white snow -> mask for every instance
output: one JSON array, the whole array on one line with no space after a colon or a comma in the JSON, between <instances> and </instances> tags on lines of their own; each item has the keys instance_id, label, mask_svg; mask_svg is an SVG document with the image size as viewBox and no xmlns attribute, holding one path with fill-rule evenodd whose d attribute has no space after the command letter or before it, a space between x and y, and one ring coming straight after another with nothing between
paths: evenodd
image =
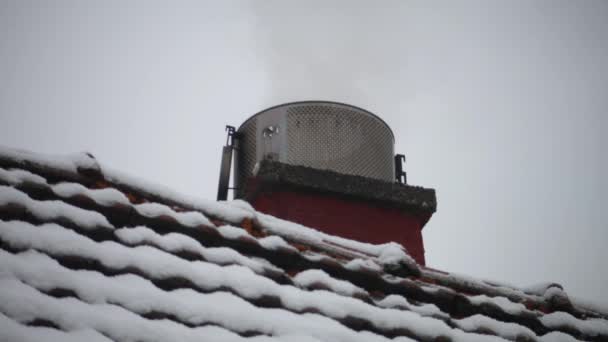
<instances>
[{"instance_id":1,"label":"white snow","mask_svg":"<svg viewBox=\"0 0 608 342\"><path fill-rule=\"evenodd\" d=\"M36 327L26 326L12 320L0 312L0 341L38 342L42 341L49 342L80 342L84 341L91 342L114 342L101 334L93 330L88 329L84 330L77 330L66 332L52 328L42 327Z\"/></svg>"},{"instance_id":2,"label":"white snow","mask_svg":"<svg viewBox=\"0 0 608 342\"><path fill-rule=\"evenodd\" d=\"M577 342L581 341L577 339L570 335L560 332L551 332L544 335L539 338L539 341L544 342L557 342L555 341L564 342Z\"/></svg>"},{"instance_id":3,"label":"white snow","mask_svg":"<svg viewBox=\"0 0 608 342\"><path fill-rule=\"evenodd\" d=\"M232 240L239 239L239 238L246 239L253 241L257 241L257 239L250 235L245 229L228 225L226 225L218 227L218 231L224 238Z\"/></svg>"},{"instance_id":4,"label":"white snow","mask_svg":"<svg viewBox=\"0 0 608 342\"><path fill-rule=\"evenodd\" d=\"M178 203L181 207L202 212L200 216L193 212L183 213L176 213L171 208L158 204L141 204L133 207L142 214L153 217L161 215L168 215L188 226L203 224L213 226L205 216L211 216L239 226L244 219L252 219L278 237L292 241L308 243L324 248L329 251L355 258L379 257L379 263L383 265L387 264L396 265L402 263L415 267L413 260L409 257L402 247L395 243L376 245L351 240L326 234L317 230L257 212L247 203L243 201L219 202L197 198L180 194L168 188L141 180L139 177L132 177L105 166L99 166L94 159L85 154L57 159L57 163L52 162L53 158L26 152L18 152L14 150L0 150L0 156L4 151L7 156L17 160L23 160L36 161L54 168L76 172L78 167L99 167L107 181L122 184L160 197L172 202ZM54 189L61 196L67 196L80 193L87 195L100 203L118 202L126 204L124 195L119 192L109 193L101 193L76 185L62 185ZM261 242L271 248L276 248L280 242L276 237Z\"/></svg>"},{"instance_id":5,"label":"white snow","mask_svg":"<svg viewBox=\"0 0 608 342\"><path fill-rule=\"evenodd\" d=\"M18 185L23 183L28 182L41 185L47 185L46 179L30 172L25 170L17 169L12 169L6 170L0 167L0 179L6 183L13 185Z\"/></svg>"},{"instance_id":6,"label":"white snow","mask_svg":"<svg viewBox=\"0 0 608 342\"><path fill-rule=\"evenodd\" d=\"M434 294L440 292L440 291L445 288L436 285L430 286L426 285L422 285L422 283L421 282L420 287L424 292L431 294Z\"/></svg>"},{"instance_id":7,"label":"white snow","mask_svg":"<svg viewBox=\"0 0 608 342\"><path fill-rule=\"evenodd\" d=\"M526 327L513 323L502 322L479 314L453 321L457 326L466 331L478 331L482 329L494 331L497 335L510 340L514 340L519 336L524 336L533 340L537 338L536 334L533 331Z\"/></svg>"},{"instance_id":8,"label":"white snow","mask_svg":"<svg viewBox=\"0 0 608 342\"><path fill-rule=\"evenodd\" d=\"M410 256L406 254L402 246L394 242L376 245L357 241L327 234L317 230L292 222L280 219L260 212L256 212L256 218L262 227L272 233L292 241L323 247L328 250L355 258L376 257L381 258L380 262L395 264L403 262L415 268L415 264Z\"/></svg>"},{"instance_id":9,"label":"white snow","mask_svg":"<svg viewBox=\"0 0 608 342\"><path fill-rule=\"evenodd\" d=\"M139 226L134 228L123 228L115 231L115 235L122 241L130 245L140 245L145 243L150 244L171 253L185 251L200 255L201 257L210 262L222 265L231 264L237 264L245 266L257 273L263 273L268 270L281 272L283 271L263 259L254 259L246 257L234 250L226 247L208 248L204 247L196 240L188 236L177 233L170 233L165 235L161 235L146 227Z\"/></svg>"},{"instance_id":10,"label":"white snow","mask_svg":"<svg viewBox=\"0 0 608 342\"><path fill-rule=\"evenodd\" d=\"M229 293L221 292L202 294L189 289L166 292L156 287L149 281L134 275L121 275L113 277L106 277L99 273L87 271L73 271L65 268L47 256L36 252L28 252L15 255L0 251L0 258L4 262L0 268L5 275L9 274L27 284L42 291L48 291L56 288L69 289L75 292L83 301L93 304L104 304L113 303L139 314L153 311L167 313L179 318L179 321L193 325L212 324L237 332L258 331L268 335L285 335L305 332L318 338L346 341L364 341L363 336L357 337L355 332L326 317L311 314L301 315L279 309L265 309L256 307L240 298ZM377 337L371 340L383 341L383 337Z\"/></svg>"},{"instance_id":11,"label":"white snow","mask_svg":"<svg viewBox=\"0 0 608 342\"><path fill-rule=\"evenodd\" d=\"M558 328L562 326L566 326L574 328L588 335L592 336L601 335L608 336L608 321L600 319L591 319L581 320L565 312L554 312L540 317L540 321L547 327L552 328Z\"/></svg>"},{"instance_id":12,"label":"white snow","mask_svg":"<svg viewBox=\"0 0 608 342\"><path fill-rule=\"evenodd\" d=\"M109 241L97 243L83 236L54 224L47 224L39 227L23 222L16 221L6 222L0 221L0 237L10 245L23 248L31 248L52 254L77 255L95 260L108 267L120 269L130 267L138 269L151 278L165 278L174 277L188 279L199 287L208 291L224 288L230 289L240 296L254 299L263 296L271 296L278 297L287 309L298 312L307 309L313 308L329 318L341 318L351 316L371 321L375 325L383 329L406 328L425 338L434 338L441 335L452 336L457 341L486 341L488 337L475 334L463 334L451 328L441 321L433 318L423 317L416 313L407 311L379 308L354 298L346 297L326 291L305 291L296 287L278 284L271 280L257 275L246 267L233 265L224 267L204 262L190 262L152 247L144 246L131 248ZM103 316L113 317L112 312L107 312ZM26 305L16 305L23 309ZM219 305L218 310L225 306Z\"/></svg>"},{"instance_id":13,"label":"white snow","mask_svg":"<svg viewBox=\"0 0 608 342\"><path fill-rule=\"evenodd\" d=\"M389 266L397 266L401 264L405 264L412 268L417 268L416 263L413 258L407 254L404 247L399 244L394 242L389 242L391 243L384 244L382 248L379 250L378 259L382 265Z\"/></svg>"},{"instance_id":14,"label":"white snow","mask_svg":"<svg viewBox=\"0 0 608 342\"><path fill-rule=\"evenodd\" d=\"M85 153L66 156L51 156L13 149L0 146L0 157L5 157L18 162L26 161L39 164L43 166L77 174L78 168L95 169L101 169L102 173L107 180L119 184L125 184L145 192L150 193L177 203L181 203L183 207L203 212L228 222L239 224L246 218L253 219L254 215L253 211L245 202L235 201L228 203L196 198L177 193L168 188L141 180L139 177L132 177L104 166L100 167L96 160ZM78 184L71 183L54 186L53 190L60 196L67 197L78 194L86 195L99 203L104 205L117 203L128 204L125 195L116 190L90 190ZM187 226L202 224L213 226L203 214L194 212L182 213L177 213L168 207L162 208L156 205L152 207L146 204L135 207L140 213L157 216L167 214ZM27 171L1 170L0 177L10 184L15 184L26 180L47 183L44 179Z\"/></svg>"},{"instance_id":15,"label":"white snow","mask_svg":"<svg viewBox=\"0 0 608 342\"><path fill-rule=\"evenodd\" d=\"M377 302L376 300L375 304L381 307L388 308L404 308L418 313L423 316L434 316L443 318L447 320L450 316L439 309L436 305L432 304L428 304L416 305L410 303L405 297L396 295L390 295Z\"/></svg>"},{"instance_id":16,"label":"white snow","mask_svg":"<svg viewBox=\"0 0 608 342\"><path fill-rule=\"evenodd\" d=\"M101 169L105 179L113 183L125 185L143 192L152 194L179 204L182 208L196 210L224 221L239 225L245 218L253 219L254 215L253 212L238 205L231 205L226 202L220 202L191 196L179 193L167 187L143 180L139 177L134 177L108 167L102 164Z\"/></svg>"},{"instance_id":17,"label":"white snow","mask_svg":"<svg viewBox=\"0 0 608 342\"><path fill-rule=\"evenodd\" d=\"M103 206L109 206L117 204L130 206L130 202L124 194L117 190L112 188L98 189L90 189L78 183L59 183L51 187L53 192L59 196L64 198L68 198L79 195L82 195L90 198L97 203Z\"/></svg>"},{"instance_id":18,"label":"white snow","mask_svg":"<svg viewBox=\"0 0 608 342\"><path fill-rule=\"evenodd\" d=\"M71 205L61 201L39 201L31 198L26 194L14 188L0 185L0 206L11 204L23 206L28 211L41 220L52 220L61 218L65 218L86 229L92 229L100 227L112 229L114 228L107 220L104 216L96 212L82 209Z\"/></svg>"},{"instance_id":19,"label":"white snow","mask_svg":"<svg viewBox=\"0 0 608 342\"><path fill-rule=\"evenodd\" d=\"M130 205L129 201L126 196L119 191L113 188L99 189L90 189L78 183L64 182L50 186L52 191L60 197L67 198L78 195L83 195L92 199L97 203L105 206L117 204ZM49 186L45 178L25 170L17 169L11 169L7 170L0 168L0 180L12 185L19 185L25 182L33 183L40 185Z\"/></svg>"},{"instance_id":20,"label":"white snow","mask_svg":"<svg viewBox=\"0 0 608 342\"><path fill-rule=\"evenodd\" d=\"M57 155L41 154L28 151L0 146L0 157L4 157L20 163L27 161L33 163L46 167L52 168L71 173L78 173L78 169L94 169L98 170L99 166L94 158L85 152L68 155Z\"/></svg>"},{"instance_id":21,"label":"white snow","mask_svg":"<svg viewBox=\"0 0 608 342\"><path fill-rule=\"evenodd\" d=\"M528 293L533 294L539 296L543 296L547 290L548 289L552 287L555 287L557 285L554 283L547 282L544 282L540 283L527 286L522 288L522 290Z\"/></svg>"},{"instance_id":22,"label":"white snow","mask_svg":"<svg viewBox=\"0 0 608 342\"><path fill-rule=\"evenodd\" d=\"M370 259L366 259L356 258L358 259L353 259L347 262L344 266L347 269L355 271L363 271L375 273L379 273L382 271L382 267L372 260Z\"/></svg>"},{"instance_id":23,"label":"white snow","mask_svg":"<svg viewBox=\"0 0 608 342\"><path fill-rule=\"evenodd\" d=\"M492 340L492 336L472 334L451 328L439 320L423 316L448 317L433 304L413 305L401 296L389 296L377 302L378 308L348 296L363 290L350 283L333 278L319 270L304 271L293 277L296 285L305 288L319 281L336 293L325 291L310 291L278 284L257 274L268 268L278 269L263 259L248 258L229 248L205 248L195 240L180 234L160 235L145 227L127 228L115 231L118 238L131 245L148 244L158 247L141 246L129 248L113 242L96 243L56 224L38 226L16 221L0 222L0 235L11 245L22 248L32 248L55 255L79 255L96 260L109 267L117 268L136 267L152 278L183 277L206 290L226 288L245 298L255 299L265 295L278 297L287 309L296 311L314 308L328 317L341 318L347 315L370 320L380 328L405 327L428 339L442 335L451 336L455 341ZM139 214L149 217L167 216L188 227L214 226L206 216L213 217L238 226L245 219L250 219L263 229L275 234L258 240L243 229L228 225L217 228L221 235L230 239L251 239L270 250L287 248L298 251L286 241L308 244L351 259L344 267L356 271L383 272L383 267L403 265L418 267L403 247L396 243L375 245L329 235L314 229L257 212L245 201L218 202L187 196L98 165L95 159L86 153L64 156L50 156L0 147L0 158L9 158L18 162L27 162L71 173L78 173L78 169L100 169L108 181L128 186L158 196L183 208L200 212L178 212L163 204L147 203L133 206ZM108 339L92 330L72 330L77 329L112 329L110 322L118 317L126 317L142 330L158 325L162 331L183 334L184 340L213 336L213 340L243 341L241 337L221 328L211 327L192 329L164 321L147 321L126 311L86 326L76 326L68 320L61 320L61 327L70 331L23 326L0 314L0 340L11 334L23 333L23 340L33 340L43 332L62 340L76 340L81 336L89 336L91 341ZM548 283L522 288L475 279L466 275L446 274L422 267L422 276L450 286L469 287L487 294L468 297L473 304L491 303L514 315L529 311L521 302L525 300L537 302L553 296L567 296L562 290ZM37 201L15 188L0 186L0 206L10 204L20 205L41 220L67 219L86 229L99 227L114 228L101 214L76 207L60 201ZM49 187L60 197L85 196L104 206L117 204L131 205L125 195L116 189L89 189L77 183L60 183ZM539 317L548 328L571 327L589 335L608 335L608 321L599 319L581 320L561 311ZM81 310L91 317L100 318L99 314L80 307L85 303L68 299L54 299L39 293L35 301L25 301L21 309L0 301L11 313L45 312L51 315L54 307L63 303L76 311L67 313L72 317ZM515 324L499 322L485 316L477 315L456 321L463 330L472 331L483 327L488 328L511 340L518 335L534 336L530 330ZM49 186L45 178L25 170L0 168L0 180L13 186L27 182ZM210 262L229 266L223 267L205 262L188 262L169 253L181 250L197 253ZM580 299L571 299L576 306L600 313L608 314L608 303L590 303ZM107 294L95 308L106 313L124 310L109 304L116 293ZM204 295L190 290L171 291L176 302ZM556 332L535 338L544 341L560 340L575 341L570 335ZM232 294L223 293L221 299L241 308L251 304ZM137 328L120 326L115 329L116 336L136 336ZM163 305L191 320L202 318L193 313L174 308L166 300ZM134 276L117 276L115 280L138 283L148 281ZM1 254L0 282L5 282L6 256ZM310 321L293 323L300 328L325 317L311 314ZM281 337L258 336L247 340L292 340ZM161 305L138 296L143 302L120 305L155 305ZM21 274L22 280L32 281L31 275L13 270L14 275ZM163 339L143 332L137 339ZM288 335L295 340L309 341L306 336ZM29 293L24 284L8 283ZM375 339L379 337L359 331L358 335ZM325 256L302 254L309 259L319 259ZM44 256L33 252L19 254L28 259L31 255ZM40 276L49 276L49 272L40 271ZM209 297L209 303L220 299ZM53 281L61 282L56 277L50 276ZM274 329L266 324L263 329ZM287 328L282 333L292 334ZM393 308L404 308L409 311L397 310ZM427 289L437 291L434 286Z\"/></svg>"},{"instance_id":24,"label":"white snow","mask_svg":"<svg viewBox=\"0 0 608 342\"><path fill-rule=\"evenodd\" d=\"M47 290L57 284L44 285L42 278L29 279L30 286L21 284L16 281L0 281L0 284L8 285L8 291L15 293L17 288L23 290L27 296L24 300L26 308L16 308L10 304L0 304L3 309L20 318L31 318L48 315L51 303L61 304L75 313L63 311L62 315L74 317L76 310L81 315L80 322L68 322L66 317L53 317L53 321L68 328L74 325L92 326L114 338L127 336L136 340L141 339L149 340L152 336L147 334L156 333L160 336L152 340L182 340L191 336L198 329L189 329L184 325L167 321L155 321L142 319L130 312L143 313L152 311L163 312L175 315L180 321L195 325L210 324L218 325L218 331L226 329L237 332L258 331L268 335L286 336L305 333L314 338L336 341L387 341L385 337L369 334L359 334L326 317L312 314L300 315L278 309L264 309L258 308L235 296L224 292L217 292L210 294L199 294L189 290L181 290L164 292L145 280L132 276L105 277L91 274L69 271L63 273L64 279L55 282L64 288L75 289L89 304L73 299L55 299L35 291L31 286ZM110 327L112 320L98 314L105 311L114 313L120 321ZM33 312L27 307L30 303L36 305L40 312ZM108 302L118 303L120 307L108 304ZM134 328L145 328L145 331L139 331ZM91 279L83 279L86 275ZM84 282L79 285L74 282Z\"/></svg>"},{"instance_id":25,"label":"white snow","mask_svg":"<svg viewBox=\"0 0 608 342\"><path fill-rule=\"evenodd\" d=\"M263 247L266 249L273 250L285 249L290 250L295 252L299 251L296 248L290 245L282 238L278 236L274 235L270 236L269 236L258 239L258 243Z\"/></svg>"},{"instance_id":26,"label":"white snow","mask_svg":"<svg viewBox=\"0 0 608 342\"><path fill-rule=\"evenodd\" d=\"M249 212L254 213L256 212L254 208L251 205L251 204L243 200L237 199L233 200L224 202L230 206L238 208Z\"/></svg>"},{"instance_id":27,"label":"white snow","mask_svg":"<svg viewBox=\"0 0 608 342\"><path fill-rule=\"evenodd\" d=\"M504 297L490 297L486 295L477 295L468 297L469 301L473 304L478 305L485 303L492 304L497 306L507 313L515 315L518 315L524 312L532 313L523 304L519 303L515 303Z\"/></svg>"},{"instance_id":28,"label":"white snow","mask_svg":"<svg viewBox=\"0 0 608 342\"><path fill-rule=\"evenodd\" d=\"M292 278L296 285L303 288L308 288L318 284L323 284L325 287L333 292L341 294L346 296L367 295L367 291L346 281L333 278L324 271L317 269L309 269L301 272Z\"/></svg>"},{"instance_id":29,"label":"white snow","mask_svg":"<svg viewBox=\"0 0 608 342\"><path fill-rule=\"evenodd\" d=\"M516 302L522 302L526 300L534 302L543 301L542 297L526 293L522 290L506 286L494 285L490 285L479 279L466 275L454 273L445 273L427 268L421 268L422 276L426 278L437 280L449 286L455 285L461 287L467 287L489 295L506 297Z\"/></svg>"},{"instance_id":30,"label":"white snow","mask_svg":"<svg viewBox=\"0 0 608 342\"><path fill-rule=\"evenodd\" d=\"M0 278L0 305L1 311L7 315L15 318L20 321L30 321L36 318L42 318L53 322L65 330L71 330L94 329L114 340L129 341L190 341L194 342L207 341L289 341L291 336L287 335L274 338L263 336L251 338L244 338L223 328L215 326L206 326L193 328L168 320L148 320L119 306L110 304L88 304L73 298L54 298L43 294L15 279ZM306 339L300 335L299 341L319 341L313 338ZM215 302L217 311L221 311L222 302Z\"/></svg>"},{"instance_id":31,"label":"white snow","mask_svg":"<svg viewBox=\"0 0 608 342\"><path fill-rule=\"evenodd\" d=\"M184 212L177 212L165 205L157 203L144 203L133 206L136 211L143 216L151 218L157 218L155 217L165 216L173 218L182 225L189 227L195 227L203 225L210 227L215 227L202 213L194 211Z\"/></svg>"},{"instance_id":32,"label":"white snow","mask_svg":"<svg viewBox=\"0 0 608 342\"><path fill-rule=\"evenodd\" d=\"M546 299L550 299L554 297L561 297L567 299L569 299L567 295L561 288L557 287L551 287L547 288L542 296Z\"/></svg>"}]
</instances>

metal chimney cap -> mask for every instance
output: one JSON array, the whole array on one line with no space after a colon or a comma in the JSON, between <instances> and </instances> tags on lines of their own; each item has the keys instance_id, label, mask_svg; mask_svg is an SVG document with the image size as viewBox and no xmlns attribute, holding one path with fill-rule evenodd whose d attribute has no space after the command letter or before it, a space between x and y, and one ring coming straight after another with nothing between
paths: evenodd
<instances>
[{"instance_id":1,"label":"metal chimney cap","mask_svg":"<svg viewBox=\"0 0 608 342\"><path fill-rule=\"evenodd\" d=\"M373 117L382 123L387 128L391 135L393 142L395 141L394 134L390 127L382 118L375 114L363 108L341 102L321 100L306 100L304 101L297 101L285 103L269 107L263 110L262 110L251 116L242 123L236 131L240 131L247 123L261 114L276 108L283 107L287 107L295 105L312 105L316 104L321 105L334 105L346 107L353 109L357 111L363 112Z\"/></svg>"}]
</instances>

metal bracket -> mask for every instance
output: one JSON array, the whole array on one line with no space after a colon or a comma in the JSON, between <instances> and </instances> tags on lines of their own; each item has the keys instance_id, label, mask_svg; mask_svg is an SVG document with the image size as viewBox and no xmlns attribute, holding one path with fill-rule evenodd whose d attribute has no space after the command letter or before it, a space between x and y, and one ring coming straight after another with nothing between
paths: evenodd
<instances>
[{"instance_id":1,"label":"metal bracket","mask_svg":"<svg viewBox=\"0 0 608 342\"><path fill-rule=\"evenodd\" d=\"M395 164L395 177L397 182L401 184L407 184L407 174L404 169L404 165L406 161L405 155L401 154L397 154L394 158Z\"/></svg>"},{"instance_id":2,"label":"metal bracket","mask_svg":"<svg viewBox=\"0 0 608 342\"><path fill-rule=\"evenodd\" d=\"M227 135L226 146L233 146L236 133L236 130L234 126L226 125L225 129L228 133Z\"/></svg>"},{"instance_id":3,"label":"metal bracket","mask_svg":"<svg viewBox=\"0 0 608 342\"><path fill-rule=\"evenodd\" d=\"M234 126L227 125L224 130L228 132L227 135L226 145L222 148L222 155L220 168L220 172L218 184L218 189L217 200L227 200L228 192L231 188L233 190L235 188L229 187L231 168L233 156L233 150L236 149L235 144L235 140L239 138L239 134L236 130Z\"/></svg>"}]
</instances>

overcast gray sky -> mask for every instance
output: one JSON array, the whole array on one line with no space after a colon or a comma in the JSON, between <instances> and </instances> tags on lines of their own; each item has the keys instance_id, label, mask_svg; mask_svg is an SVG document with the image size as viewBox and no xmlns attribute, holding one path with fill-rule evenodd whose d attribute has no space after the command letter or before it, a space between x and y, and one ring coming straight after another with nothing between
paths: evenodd
<instances>
[{"instance_id":1,"label":"overcast gray sky","mask_svg":"<svg viewBox=\"0 0 608 342\"><path fill-rule=\"evenodd\" d=\"M599 1L200 1L0 1L0 144L47 153L92 152L102 163L189 194L214 199L225 124L238 125L250 115L269 106L287 101L317 99L347 102L374 111L392 127L396 136L396 151L407 155L408 182L437 189L439 209L424 230L428 266L524 286L548 280L561 283L569 293L607 303L608 282L608 213L605 197L608 192L607 114L608 102L608 1Z\"/></svg>"}]
</instances>

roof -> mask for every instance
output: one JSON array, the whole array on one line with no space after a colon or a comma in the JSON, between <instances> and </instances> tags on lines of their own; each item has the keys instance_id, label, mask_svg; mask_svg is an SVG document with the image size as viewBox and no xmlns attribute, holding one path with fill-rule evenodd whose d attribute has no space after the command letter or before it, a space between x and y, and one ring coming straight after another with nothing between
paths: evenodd
<instances>
[{"instance_id":1,"label":"roof","mask_svg":"<svg viewBox=\"0 0 608 342\"><path fill-rule=\"evenodd\" d=\"M332 236L255 211L244 201L218 202L184 196L160 186L146 183L100 165L89 153L60 157L0 148L0 309L0 341L60 340L65 341L318 341L509 341L608 341L608 313L601 308L584 305L570 298L557 283L523 289L434 270L416 264L398 243L373 245Z\"/></svg>"}]
</instances>

